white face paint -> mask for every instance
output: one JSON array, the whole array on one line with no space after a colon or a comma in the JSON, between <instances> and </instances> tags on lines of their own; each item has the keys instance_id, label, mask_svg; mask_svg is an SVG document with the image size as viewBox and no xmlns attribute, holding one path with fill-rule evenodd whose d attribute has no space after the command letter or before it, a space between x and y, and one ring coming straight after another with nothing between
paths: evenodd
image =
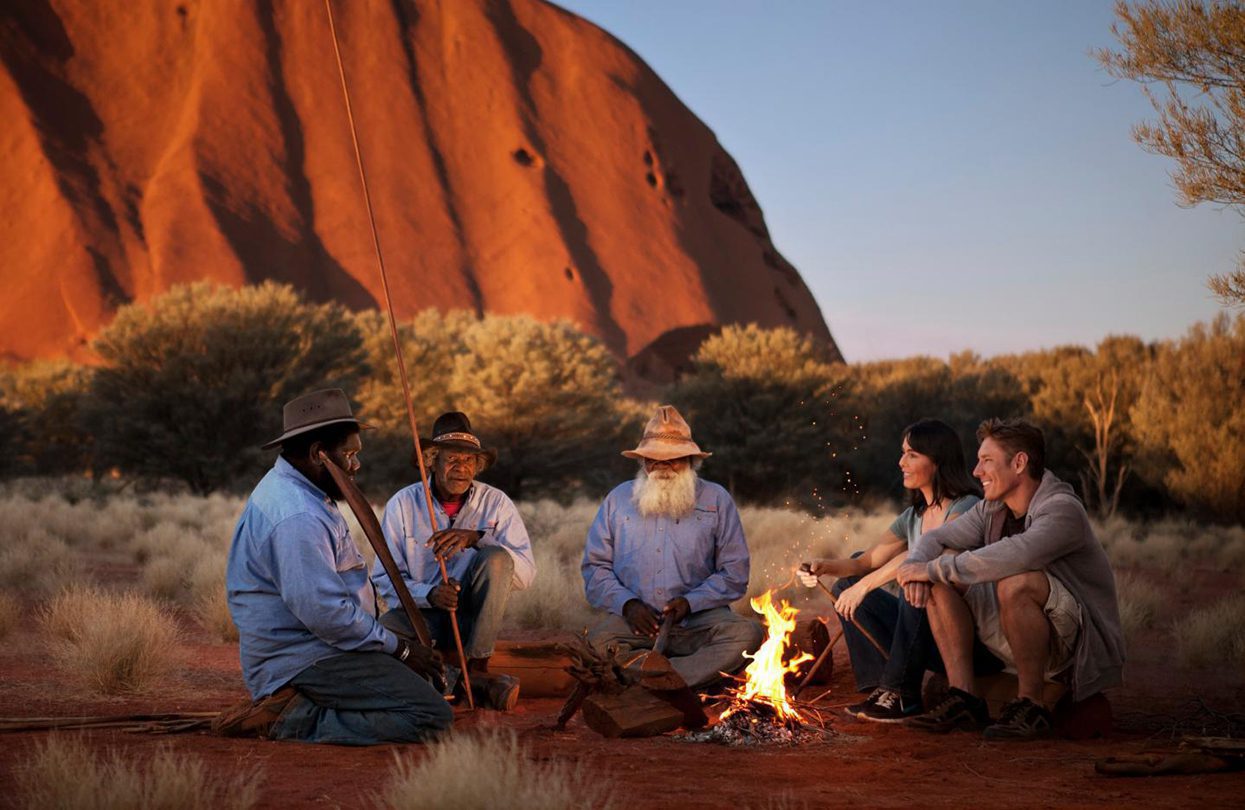
<instances>
[{"instance_id":1,"label":"white face paint","mask_svg":"<svg viewBox=\"0 0 1245 810\"><path fill-rule=\"evenodd\" d=\"M691 464L683 464L680 470L660 469L651 476L642 466L636 475L632 498L640 513L645 516L676 518L682 518L690 515L695 505L697 475Z\"/></svg>"}]
</instances>

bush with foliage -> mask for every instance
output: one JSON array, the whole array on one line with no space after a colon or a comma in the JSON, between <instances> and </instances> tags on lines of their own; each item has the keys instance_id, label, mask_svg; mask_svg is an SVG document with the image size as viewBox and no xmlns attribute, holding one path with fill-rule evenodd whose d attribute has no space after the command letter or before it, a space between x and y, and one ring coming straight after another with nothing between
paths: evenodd
<instances>
[{"instance_id":1,"label":"bush with foliage","mask_svg":"<svg viewBox=\"0 0 1245 810\"><path fill-rule=\"evenodd\" d=\"M337 304L309 304L292 287L270 283L233 289L198 283L174 288L144 304L124 306L93 344L104 364L94 373L82 418L96 442L96 465L139 477L182 480L196 494L252 482L270 459L258 446L281 432L283 402L317 388L340 387L350 392L367 372L362 339L351 315Z\"/></svg>"}]
</instances>

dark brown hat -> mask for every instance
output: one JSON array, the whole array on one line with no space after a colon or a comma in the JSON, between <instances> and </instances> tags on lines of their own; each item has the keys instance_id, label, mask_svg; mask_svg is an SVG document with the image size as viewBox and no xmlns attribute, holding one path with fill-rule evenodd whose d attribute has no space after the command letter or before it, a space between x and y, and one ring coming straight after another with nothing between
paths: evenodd
<instances>
[{"instance_id":1,"label":"dark brown hat","mask_svg":"<svg viewBox=\"0 0 1245 810\"><path fill-rule=\"evenodd\" d=\"M497 459L497 450L490 448L484 448L472 428L468 417L462 412L455 411L444 413L435 420L431 438L420 437L420 445L422 449L442 448L464 450L475 452L484 458L486 466L491 466Z\"/></svg>"},{"instance_id":2,"label":"dark brown hat","mask_svg":"<svg viewBox=\"0 0 1245 810\"><path fill-rule=\"evenodd\" d=\"M295 436L330 425L342 423L352 423L358 425L361 430L370 430L371 426L362 423L353 416L349 401L343 390L334 388L315 391L296 398L285 404L283 411L284 432L277 438L262 445L262 449L270 449Z\"/></svg>"}]
</instances>

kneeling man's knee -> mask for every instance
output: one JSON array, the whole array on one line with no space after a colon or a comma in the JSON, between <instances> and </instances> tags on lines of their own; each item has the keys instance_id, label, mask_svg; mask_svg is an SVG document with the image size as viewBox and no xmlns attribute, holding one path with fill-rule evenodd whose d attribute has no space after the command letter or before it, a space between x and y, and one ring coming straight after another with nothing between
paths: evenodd
<instances>
[{"instance_id":1,"label":"kneeling man's knee","mask_svg":"<svg viewBox=\"0 0 1245 810\"><path fill-rule=\"evenodd\" d=\"M1045 571L1030 571L1003 578L996 582L996 591L1000 606L1014 605L1023 602L1044 604L1049 592L1049 584Z\"/></svg>"},{"instance_id":2,"label":"kneeling man's knee","mask_svg":"<svg viewBox=\"0 0 1245 810\"><path fill-rule=\"evenodd\" d=\"M764 627L758 622L746 619L738 622L738 628L737 633L740 641L747 652L751 653L756 651L764 641L766 633Z\"/></svg>"}]
</instances>

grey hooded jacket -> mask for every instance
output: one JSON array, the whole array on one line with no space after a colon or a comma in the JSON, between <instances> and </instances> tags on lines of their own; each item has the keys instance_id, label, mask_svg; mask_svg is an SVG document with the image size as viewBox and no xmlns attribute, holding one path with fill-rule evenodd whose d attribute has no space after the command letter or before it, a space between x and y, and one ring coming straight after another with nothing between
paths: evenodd
<instances>
[{"instance_id":1,"label":"grey hooded jacket","mask_svg":"<svg viewBox=\"0 0 1245 810\"><path fill-rule=\"evenodd\" d=\"M1001 539L1006 505L997 501L982 501L956 520L922 535L909 554L908 562L926 562L928 575L935 582L963 586L992 582L1027 571L1047 571L1061 581L1082 606L1082 628L1076 646L1073 673L1073 698L1079 701L1121 682L1125 651L1113 573L1103 548L1094 534L1083 505L1070 486L1046 470L1028 509L1023 532ZM942 555L944 548L963 552L955 555Z\"/></svg>"}]
</instances>

